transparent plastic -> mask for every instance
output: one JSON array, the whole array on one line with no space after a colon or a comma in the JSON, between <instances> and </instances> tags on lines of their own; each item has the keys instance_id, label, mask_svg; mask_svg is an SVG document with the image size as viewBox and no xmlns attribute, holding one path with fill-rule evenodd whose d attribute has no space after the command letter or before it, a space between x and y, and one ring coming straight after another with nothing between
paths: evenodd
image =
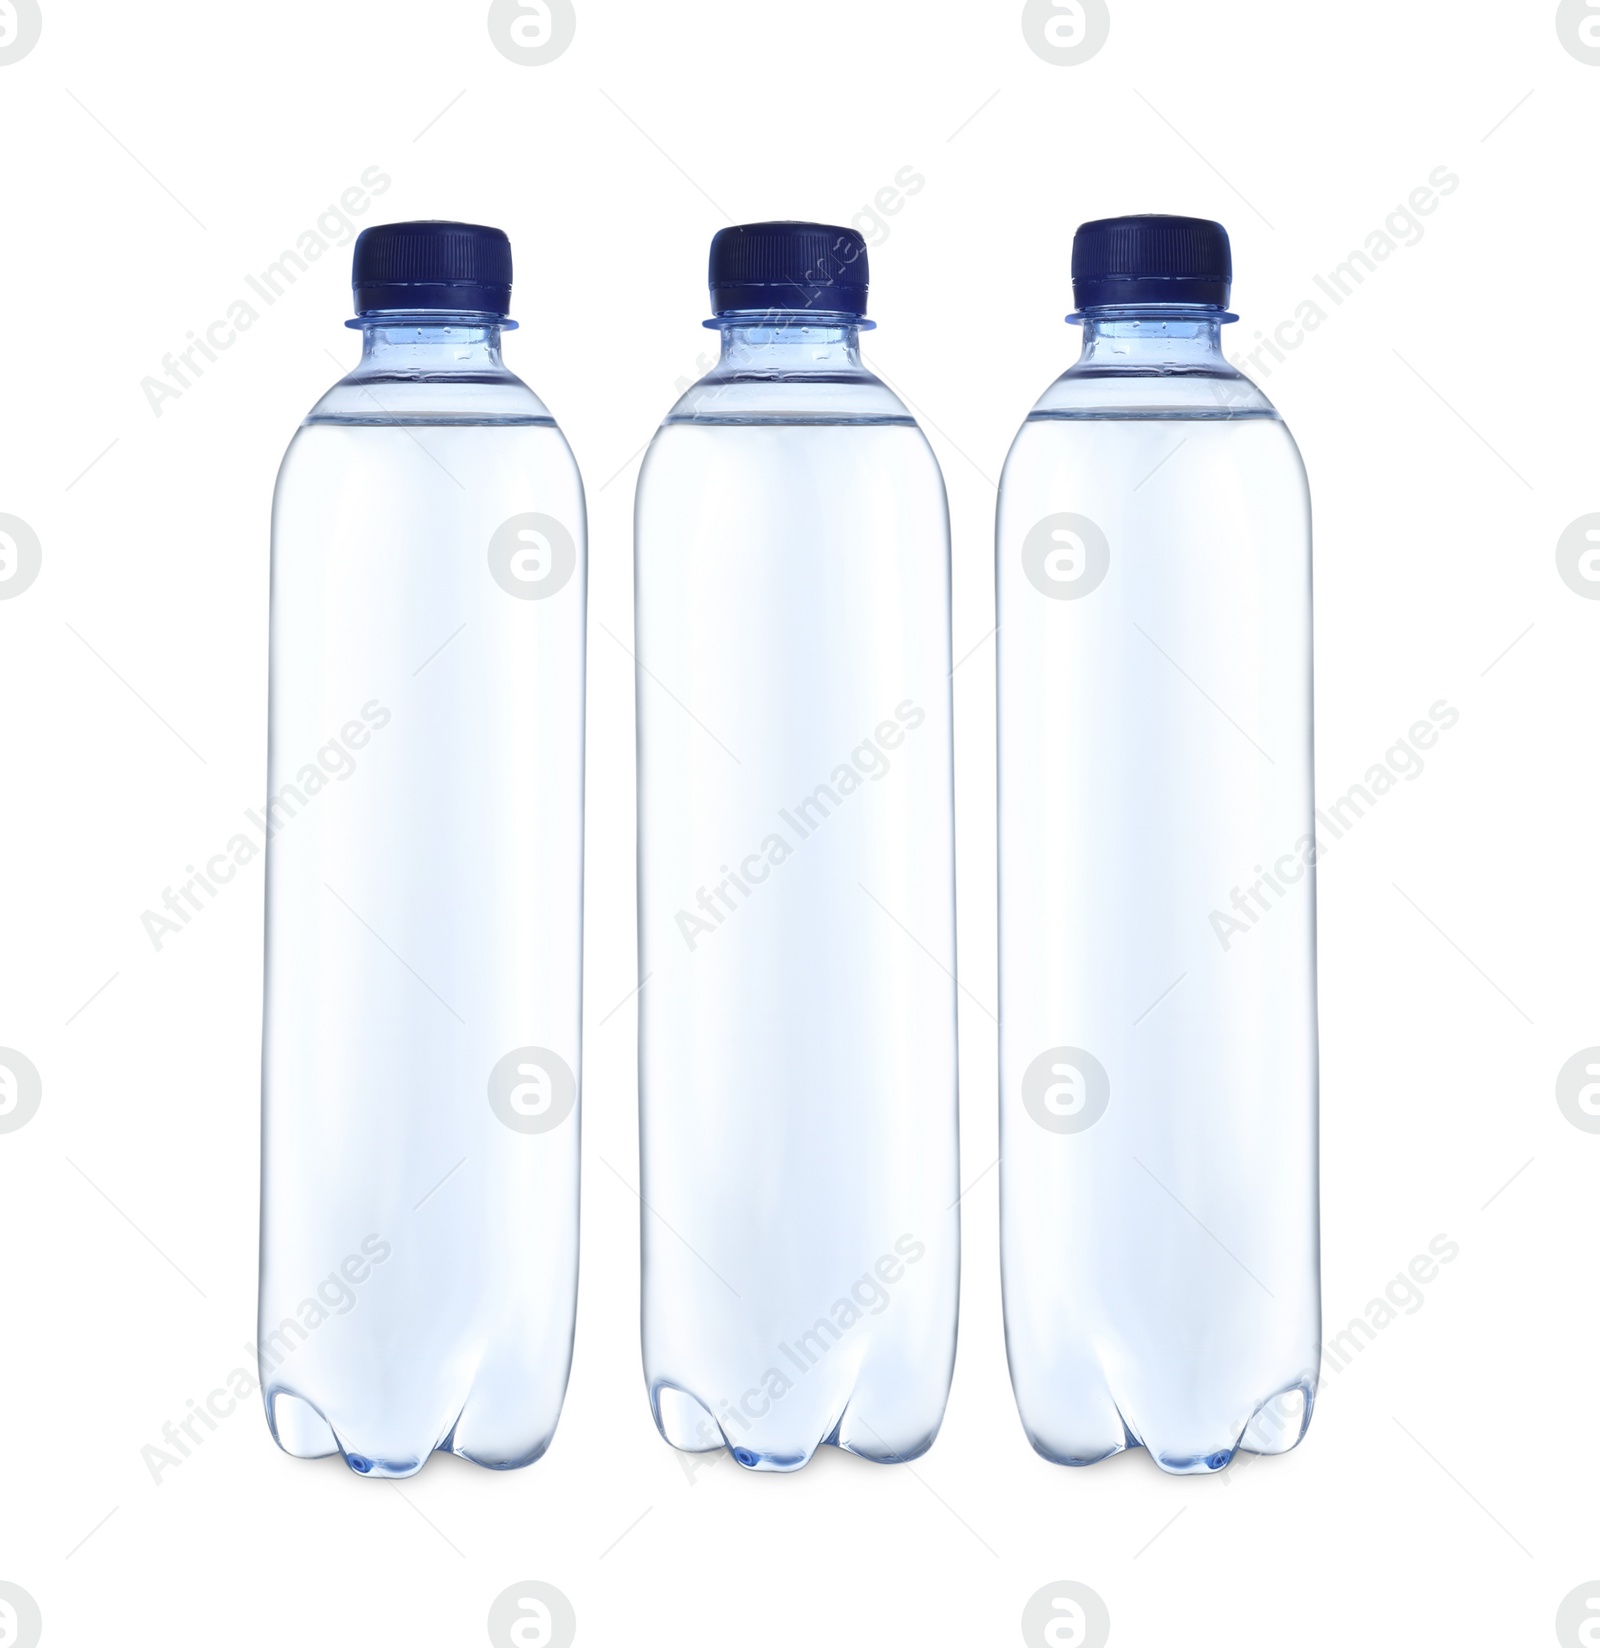
<instances>
[{"instance_id":1,"label":"transparent plastic","mask_svg":"<svg viewBox=\"0 0 1600 1648\"><path fill-rule=\"evenodd\" d=\"M826 1442L879 1462L915 1458L931 1444L943 1417L955 1351L958 1269L955 958L948 519L942 479L929 445L902 403L861 365L854 319L814 315L722 316L722 359L670 413L645 457L636 503L636 602L639 799L640 1047L644 1367L654 1415L666 1441L690 1452L727 1447L750 1469L795 1470Z\"/></svg>"},{"instance_id":2,"label":"transparent plastic","mask_svg":"<svg viewBox=\"0 0 1600 1648\"><path fill-rule=\"evenodd\" d=\"M1241 1448L1276 1453L1297 1443L1311 1414L1319 1355L1310 515L1299 452L1275 409L1221 354L1219 310L1139 308L1087 312L1082 359L1047 390L1018 434L1004 469L997 517L1002 1257L1008 1355L1021 1420L1036 1450L1058 1463L1085 1464L1140 1444L1169 1472L1217 1471Z\"/></svg>"},{"instance_id":3,"label":"transparent plastic","mask_svg":"<svg viewBox=\"0 0 1600 1648\"><path fill-rule=\"evenodd\" d=\"M577 1276L585 559L584 499L572 453L544 405L503 364L491 316L363 316L363 360L315 406L286 452L274 501L266 928L260 1368L268 1419L279 1445L300 1457L341 1453L357 1472L404 1477L440 1448L496 1469L528 1464L548 1447L563 1400L571 1354Z\"/></svg>"}]
</instances>

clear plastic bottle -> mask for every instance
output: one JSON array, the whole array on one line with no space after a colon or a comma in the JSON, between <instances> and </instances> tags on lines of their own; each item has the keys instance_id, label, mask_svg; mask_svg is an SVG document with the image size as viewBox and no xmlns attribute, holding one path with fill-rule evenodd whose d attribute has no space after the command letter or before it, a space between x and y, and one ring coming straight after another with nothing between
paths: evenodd
<instances>
[{"instance_id":1,"label":"clear plastic bottle","mask_svg":"<svg viewBox=\"0 0 1600 1648\"><path fill-rule=\"evenodd\" d=\"M1169 1472L1220 1470L1239 1447L1273 1453L1295 1445L1310 1417L1319 1358L1310 514L1303 464L1281 417L1221 353L1231 270L1226 231L1203 220L1145 217L1083 225L1072 268L1084 334L1082 358L1046 391L1015 440L1002 477L997 526L1003 1283L1010 1372L1026 1433L1045 1458L1080 1465L1140 1444Z\"/></svg>"},{"instance_id":2,"label":"clear plastic bottle","mask_svg":"<svg viewBox=\"0 0 1600 1648\"><path fill-rule=\"evenodd\" d=\"M354 249L362 362L317 404L288 448L274 501L267 883L260 1366L268 1420L281 1447L301 1457L341 1452L356 1471L403 1477L440 1447L496 1469L528 1464L549 1446L570 1368L577 1271L585 561L585 501L571 451L544 405L500 360L511 278L509 245L500 230L427 222L369 228Z\"/></svg>"},{"instance_id":3,"label":"clear plastic bottle","mask_svg":"<svg viewBox=\"0 0 1600 1648\"><path fill-rule=\"evenodd\" d=\"M825 1441L880 1462L914 1458L930 1445L942 1420L953 1365L959 1260L948 516L941 474L907 408L860 363L866 292L866 246L852 230L780 222L721 231L712 244L711 285L722 358L673 408L646 455L637 494L636 567L644 1367L661 1434L685 1451L728 1448L751 1469L795 1470Z\"/></svg>"}]
</instances>

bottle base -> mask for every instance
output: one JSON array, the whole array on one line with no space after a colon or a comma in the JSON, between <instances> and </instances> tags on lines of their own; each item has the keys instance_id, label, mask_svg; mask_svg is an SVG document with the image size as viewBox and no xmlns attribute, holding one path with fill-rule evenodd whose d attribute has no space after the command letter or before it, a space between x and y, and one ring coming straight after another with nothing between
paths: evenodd
<instances>
[{"instance_id":1,"label":"bottle base","mask_svg":"<svg viewBox=\"0 0 1600 1648\"><path fill-rule=\"evenodd\" d=\"M726 1452L744 1468L753 1471L794 1472L808 1464L820 1447L830 1446L873 1463L886 1464L906 1463L921 1457L933 1445L942 1418L915 1440L896 1449L860 1414L851 1398L829 1432L806 1445L783 1447L752 1447L752 1439L732 1440L707 1406L679 1387L661 1383L652 1391L652 1410L662 1438L677 1451L692 1453Z\"/></svg>"},{"instance_id":2,"label":"bottle base","mask_svg":"<svg viewBox=\"0 0 1600 1648\"><path fill-rule=\"evenodd\" d=\"M460 1433L465 1414L458 1414L447 1433L431 1447L400 1455L369 1452L354 1445L354 1439L342 1437L315 1405L303 1397L282 1389L266 1393L268 1427L281 1450L295 1458L316 1459L339 1455L355 1474L383 1479L406 1478L419 1472L433 1453L450 1453L482 1468L503 1471L520 1469L537 1461L550 1447L551 1433L512 1454L478 1447Z\"/></svg>"},{"instance_id":3,"label":"bottle base","mask_svg":"<svg viewBox=\"0 0 1600 1648\"><path fill-rule=\"evenodd\" d=\"M1163 1472L1176 1475L1212 1475L1224 1470L1239 1453L1267 1455L1287 1453L1299 1444L1308 1429L1315 1397L1314 1384L1296 1381L1259 1402L1241 1431L1230 1439L1218 1438L1216 1446L1193 1451L1167 1448L1155 1437L1140 1437L1118 1408L1115 1413L1124 1433L1121 1440L1075 1444L1052 1441L1035 1430L1024 1417L1024 1427L1031 1445L1040 1456L1056 1464L1078 1467L1090 1466L1129 1450L1144 1449Z\"/></svg>"}]
</instances>

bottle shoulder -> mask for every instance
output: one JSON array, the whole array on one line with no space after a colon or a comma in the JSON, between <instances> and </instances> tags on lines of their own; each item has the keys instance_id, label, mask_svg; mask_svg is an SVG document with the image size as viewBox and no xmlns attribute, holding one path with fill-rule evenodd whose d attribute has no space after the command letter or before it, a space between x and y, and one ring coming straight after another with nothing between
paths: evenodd
<instances>
[{"instance_id":1,"label":"bottle shoulder","mask_svg":"<svg viewBox=\"0 0 1600 1648\"><path fill-rule=\"evenodd\" d=\"M408 371L374 371L358 369L334 384L308 412L304 425L389 426L454 424L558 427L553 416L538 395L516 375L504 370L469 373L432 373Z\"/></svg>"},{"instance_id":2,"label":"bottle shoulder","mask_svg":"<svg viewBox=\"0 0 1600 1648\"><path fill-rule=\"evenodd\" d=\"M1017 510L1030 519L1065 487L1072 495L1158 508L1167 495L1201 495L1214 486L1241 488L1259 503L1267 498L1294 509L1309 509L1310 482L1303 456L1285 420L1272 408L1251 415L1223 416L1211 410L1147 406L1024 419L1007 453L998 483L1000 516Z\"/></svg>"},{"instance_id":3,"label":"bottle shoulder","mask_svg":"<svg viewBox=\"0 0 1600 1648\"><path fill-rule=\"evenodd\" d=\"M674 424L729 425L844 424L917 426L908 408L888 386L862 367L826 372L761 372L715 369L690 386L665 416L663 428Z\"/></svg>"},{"instance_id":4,"label":"bottle shoulder","mask_svg":"<svg viewBox=\"0 0 1600 1648\"><path fill-rule=\"evenodd\" d=\"M909 414L852 416L834 410L767 411L760 413L666 418L647 446L636 481L635 500L641 518L663 512L670 517L706 498L722 500L716 507L763 512L836 508L843 496L886 499L920 508L919 500L935 499L941 512L948 509L940 464L922 429Z\"/></svg>"},{"instance_id":5,"label":"bottle shoulder","mask_svg":"<svg viewBox=\"0 0 1600 1648\"><path fill-rule=\"evenodd\" d=\"M381 414L360 405L343 412L339 402L326 395L317 407L333 407L321 416L316 409L294 431L280 461L274 488L275 513L288 501L324 500L334 492L412 497L433 488L463 504L495 494L508 483L560 502L550 511L564 517L575 512L580 523L585 510L584 486L574 452L559 425L548 415L500 414L481 408L427 406L400 413L387 401Z\"/></svg>"},{"instance_id":6,"label":"bottle shoulder","mask_svg":"<svg viewBox=\"0 0 1600 1648\"><path fill-rule=\"evenodd\" d=\"M1027 423L1086 420L1144 420L1153 419L1239 421L1264 420L1281 422L1280 414L1257 385L1232 367L1148 369L1107 368L1078 364L1061 373L1045 390L1028 414Z\"/></svg>"}]
</instances>

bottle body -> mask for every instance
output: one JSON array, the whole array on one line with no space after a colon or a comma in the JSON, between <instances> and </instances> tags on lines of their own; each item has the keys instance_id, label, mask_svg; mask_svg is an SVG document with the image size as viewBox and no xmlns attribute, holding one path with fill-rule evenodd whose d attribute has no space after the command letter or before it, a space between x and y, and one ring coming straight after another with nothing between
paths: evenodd
<instances>
[{"instance_id":1,"label":"bottle body","mask_svg":"<svg viewBox=\"0 0 1600 1648\"><path fill-rule=\"evenodd\" d=\"M291 1454L341 1453L363 1473L408 1475L440 1446L499 1469L529 1462L547 1447L560 1411L571 1353L577 1265L585 541L582 487L567 444L539 401L504 369L484 331L431 321L372 338L362 368L325 397L289 446L275 495L272 606L260 1347L263 1394L275 1436Z\"/></svg>"},{"instance_id":2,"label":"bottle body","mask_svg":"<svg viewBox=\"0 0 1600 1648\"><path fill-rule=\"evenodd\" d=\"M645 1371L658 1426L672 1446L697 1452L725 1445L751 1468L796 1469L825 1441L881 1461L917 1456L938 1432L953 1364L958 1252L948 517L937 462L903 405L859 367L851 328L777 325L727 337L722 366L687 394L653 441L638 484L636 555L639 788L640 1075Z\"/></svg>"},{"instance_id":3,"label":"bottle body","mask_svg":"<svg viewBox=\"0 0 1600 1648\"><path fill-rule=\"evenodd\" d=\"M1309 1418L1319 1359L1315 968L1309 499L1299 454L1275 410L1220 357L1216 320L1145 318L1091 322L1083 361L1051 388L1019 433L1004 471L997 521L1002 1192L1002 1256L1008 1352L1020 1415L1037 1450L1060 1463L1085 1463L1138 1444L1172 1472L1220 1469L1239 1447L1276 1452L1295 1444Z\"/></svg>"}]
</instances>

